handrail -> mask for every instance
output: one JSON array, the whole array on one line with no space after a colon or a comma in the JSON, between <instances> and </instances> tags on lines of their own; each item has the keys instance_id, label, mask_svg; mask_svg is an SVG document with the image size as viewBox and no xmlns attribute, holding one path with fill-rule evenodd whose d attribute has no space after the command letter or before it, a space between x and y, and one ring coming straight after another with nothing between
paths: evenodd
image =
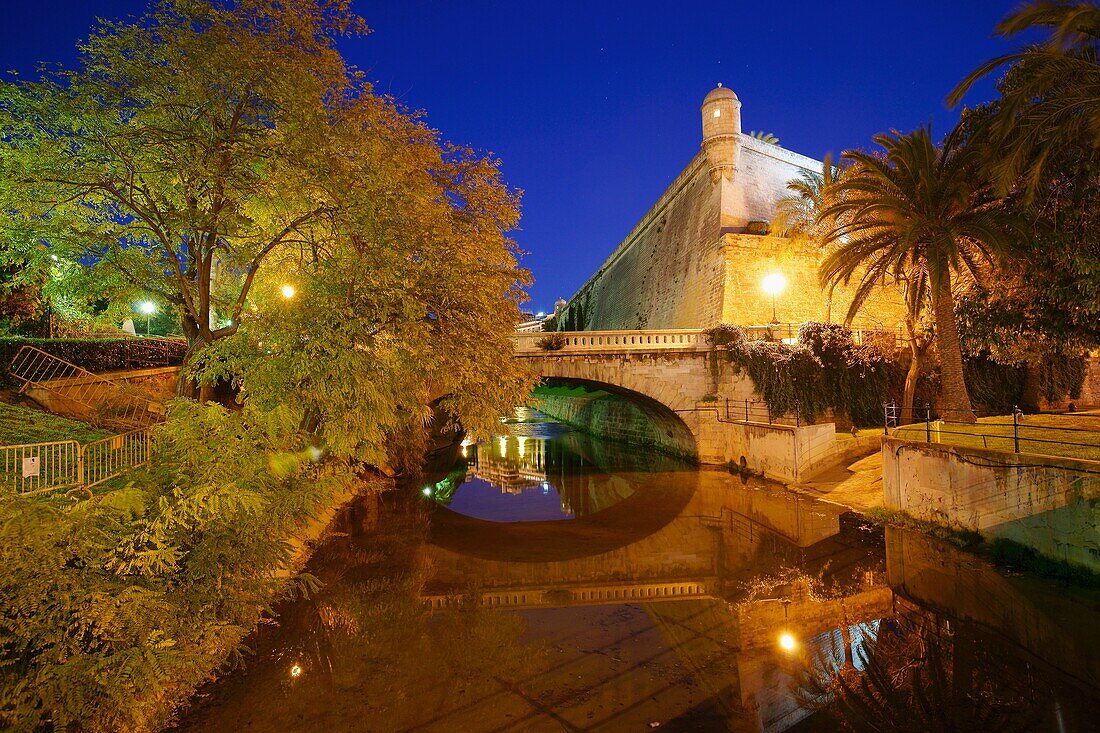
<instances>
[{"instance_id":1,"label":"handrail","mask_svg":"<svg viewBox=\"0 0 1100 733\"><path fill-rule=\"evenodd\" d=\"M545 353L585 351L595 352L606 351L689 350L707 349L710 345L703 329L651 329L653 330L553 332L521 332L513 335L517 353ZM548 348L538 345L546 339L562 341L561 346Z\"/></svg>"}]
</instances>

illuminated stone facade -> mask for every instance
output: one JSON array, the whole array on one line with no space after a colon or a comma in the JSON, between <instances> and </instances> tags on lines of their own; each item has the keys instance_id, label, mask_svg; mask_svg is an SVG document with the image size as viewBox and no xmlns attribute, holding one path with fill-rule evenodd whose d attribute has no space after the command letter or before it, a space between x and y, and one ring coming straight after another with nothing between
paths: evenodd
<instances>
[{"instance_id":1,"label":"illuminated stone facade","mask_svg":"<svg viewBox=\"0 0 1100 733\"><path fill-rule=\"evenodd\" d=\"M820 173L823 163L741 133L740 101L730 89L719 87L708 94L702 106L703 139L700 151L557 317L559 330L707 328L723 322L757 326L772 321L772 301L760 288L765 274L782 272L788 285L776 299L776 317L782 322L843 321L850 303L848 292L838 289L831 298L817 283L818 252L766 233L775 215L776 203L787 194L786 184L806 171ZM875 294L852 325L863 328L893 328L902 324L904 311L900 294L891 287Z\"/></svg>"}]
</instances>

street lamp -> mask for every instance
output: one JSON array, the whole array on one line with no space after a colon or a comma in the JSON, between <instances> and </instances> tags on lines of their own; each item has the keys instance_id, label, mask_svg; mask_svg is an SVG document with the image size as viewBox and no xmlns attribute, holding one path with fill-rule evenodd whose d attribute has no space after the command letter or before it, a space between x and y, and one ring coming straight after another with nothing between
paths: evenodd
<instances>
[{"instance_id":1,"label":"street lamp","mask_svg":"<svg viewBox=\"0 0 1100 733\"><path fill-rule=\"evenodd\" d=\"M292 299L296 294L296 289L292 285L286 284L281 287L281 292L282 296L286 299Z\"/></svg>"},{"instance_id":2,"label":"street lamp","mask_svg":"<svg viewBox=\"0 0 1100 733\"><path fill-rule=\"evenodd\" d=\"M768 275L764 277L761 284L763 290L771 296L773 311L773 315L771 324L779 324L776 312L776 304L775 299L777 294L781 293L786 287L787 281L784 275L777 272Z\"/></svg>"},{"instance_id":3,"label":"street lamp","mask_svg":"<svg viewBox=\"0 0 1100 733\"><path fill-rule=\"evenodd\" d=\"M140 311L147 316L147 326L146 335L149 336L151 332L151 317L156 311L156 304L150 301L145 301L139 304Z\"/></svg>"}]
</instances>

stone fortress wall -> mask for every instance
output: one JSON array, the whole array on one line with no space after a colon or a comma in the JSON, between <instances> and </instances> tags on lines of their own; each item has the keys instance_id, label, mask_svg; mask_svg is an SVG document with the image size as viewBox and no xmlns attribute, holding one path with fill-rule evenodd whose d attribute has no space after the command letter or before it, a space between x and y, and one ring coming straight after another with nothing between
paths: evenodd
<instances>
[{"instance_id":1,"label":"stone fortress wall","mask_svg":"<svg viewBox=\"0 0 1100 733\"><path fill-rule=\"evenodd\" d=\"M776 203L787 194L787 183L807 172L819 173L823 163L741 133L740 102L730 89L719 87L707 95L702 107L703 139L700 151L610 256L558 314L558 330L708 328L723 322L745 325L764 325L772 320L772 303L759 284L765 275L780 271L789 281L786 290L776 298L776 315L781 322L844 321L850 301L849 289L840 288L830 297L819 285L816 273L821 254L782 237L757 233L774 219ZM904 308L900 293L889 286L875 295L852 324L860 328L897 328L904 322Z\"/></svg>"}]
</instances>

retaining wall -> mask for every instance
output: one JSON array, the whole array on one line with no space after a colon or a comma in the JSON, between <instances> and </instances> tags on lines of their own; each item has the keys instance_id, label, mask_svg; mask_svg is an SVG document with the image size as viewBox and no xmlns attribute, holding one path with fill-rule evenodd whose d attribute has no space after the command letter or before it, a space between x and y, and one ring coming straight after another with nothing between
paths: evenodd
<instances>
[{"instance_id":1,"label":"retaining wall","mask_svg":"<svg viewBox=\"0 0 1100 733\"><path fill-rule=\"evenodd\" d=\"M1100 462L1033 454L1016 454L991 450L922 443L889 438L883 442L883 481L885 505L922 519L969 528L990 538L1003 537L1029 546L1046 555L1100 570Z\"/></svg>"}]
</instances>

